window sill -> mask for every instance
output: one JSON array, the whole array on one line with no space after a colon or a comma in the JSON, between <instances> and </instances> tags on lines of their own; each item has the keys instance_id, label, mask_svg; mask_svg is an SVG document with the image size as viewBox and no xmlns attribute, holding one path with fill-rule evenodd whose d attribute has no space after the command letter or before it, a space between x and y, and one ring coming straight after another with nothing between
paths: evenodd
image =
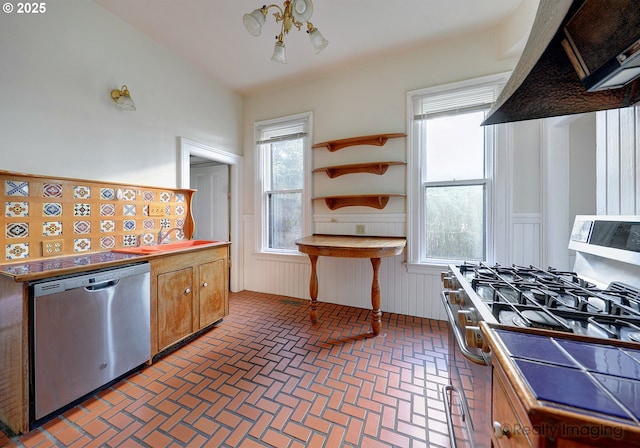
<instances>
[{"instance_id":1,"label":"window sill","mask_svg":"<svg viewBox=\"0 0 640 448\"><path fill-rule=\"evenodd\" d=\"M253 253L257 260L266 261L284 261L297 262L308 261L307 255L299 252L271 252L257 251Z\"/></svg>"}]
</instances>

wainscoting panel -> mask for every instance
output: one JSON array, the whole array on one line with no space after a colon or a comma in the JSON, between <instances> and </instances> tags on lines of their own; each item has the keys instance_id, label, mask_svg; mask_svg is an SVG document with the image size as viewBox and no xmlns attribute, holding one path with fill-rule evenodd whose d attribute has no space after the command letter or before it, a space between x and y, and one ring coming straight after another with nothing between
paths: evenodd
<instances>
[{"instance_id":1,"label":"wainscoting panel","mask_svg":"<svg viewBox=\"0 0 640 448\"><path fill-rule=\"evenodd\" d=\"M447 269L432 269L419 274L407 272L404 253L395 257L383 258L379 273L382 297L381 311L421 317L444 320L445 314L440 298L442 287L440 272ZM253 235L253 216L245 216L243 232L245 240L245 289L253 291L284 295L296 298L309 299L310 262L306 255L269 255L254 252ZM371 285L373 272L370 259L352 259L332 257L319 257L317 268L319 287L318 300L322 301L367 309L371 309Z\"/></svg>"},{"instance_id":2,"label":"wainscoting panel","mask_svg":"<svg viewBox=\"0 0 640 448\"><path fill-rule=\"evenodd\" d=\"M597 180L597 213L607 215L634 215L640 213L640 106L597 112L596 118L597 134L596 158Z\"/></svg>"},{"instance_id":3,"label":"wainscoting panel","mask_svg":"<svg viewBox=\"0 0 640 448\"><path fill-rule=\"evenodd\" d=\"M541 214L515 214L513 217L513 247L512 262L517 265L523 266L534 265L540 267L541 255Z\"/></svg>"},{"instance_id":4,"label":"wainscoting panel","mask_svg":"<svg viewBox=\"0 0 640 448\"><path fill-rule=\"evenodd\" d=\"M319 234L346 235L357 235L356 225L364 225L364 235L373 236L406 236L406 227L406 214L334 214L314 214L314 233Z\"/></svg>"}]
</instances>

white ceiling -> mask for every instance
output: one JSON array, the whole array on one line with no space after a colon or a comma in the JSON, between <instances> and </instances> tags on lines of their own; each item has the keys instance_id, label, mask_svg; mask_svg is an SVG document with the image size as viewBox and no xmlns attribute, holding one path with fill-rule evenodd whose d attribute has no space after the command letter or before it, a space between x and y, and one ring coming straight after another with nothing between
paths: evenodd
<instances>
[{"instance_id":1,"label":"white ceiling","mask_svg":"<svg viewBox=\"0 0 640 448\"><path fill-rule=\"evenodd\" d=\"M186 60L203 69L212 77L240 94L246 94L297 79L304 79L343 69L355 63L364 63L396 53L414 49L452 36L493 27L511 14L523 0L315 0L312 21L330 43L320 54L314 54L305 30L299 31L295 28L285 37L288 64L281 64L270 61L276 36L281 31L270 12L260 37L251 36L243 26L242 15L264 5L258 0L93 0L99 5L122 19L158 43Z\"/></svg>"}]
</instances>

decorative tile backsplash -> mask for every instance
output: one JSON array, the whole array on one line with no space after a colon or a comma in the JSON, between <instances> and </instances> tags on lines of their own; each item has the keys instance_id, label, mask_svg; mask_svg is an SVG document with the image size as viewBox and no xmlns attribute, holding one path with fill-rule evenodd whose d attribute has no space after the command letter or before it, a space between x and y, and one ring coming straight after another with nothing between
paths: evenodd
<instances>
[{"instance_id":1,"label":"decorative tile backsplash","mask_svg":"<svg viewBox=\"0 0 640 448\"><path fill-rule=\"evenodd\" d=\"M3 225L0 229L0 243L4 249L0 254L0 262L24 261L52 257L104 251L120 247L155 244L159 230L182 226L186 232L182 238L188 238L193 232L193 220L191 216L190 205L193 190L179 190L141 186L112 184L78 179L58 179L0 171L0 201L4 202ZM171 240L182 237L179 233L172 233ZM150 206L157 210L150 216Z\"/></svg>"}]
</instances>

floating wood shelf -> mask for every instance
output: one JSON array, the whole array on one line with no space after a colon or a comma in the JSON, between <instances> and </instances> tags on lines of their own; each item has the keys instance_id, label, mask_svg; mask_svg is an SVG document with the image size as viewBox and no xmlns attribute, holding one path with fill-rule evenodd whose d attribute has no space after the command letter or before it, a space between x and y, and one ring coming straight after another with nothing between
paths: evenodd
<instances>
[{"instance_id":1,"label":"floating wood shelf","mask_svg":"<svg viewBox=\"0 0 640 448\"><path fill-rule=\"evenodd\" d=\"M406 165L406 162L390 161L385 162L374 162L355 164L332 166L314 169L313 172L325 172L331 179L345 174L362 173L368 173L382 175L386 172L389 166L394 165Z\"/></svg>"},{"instance_id":2,"label":"floating wood shelf","mask_svg":"<svg viewBox=\"0 0 640 448\"><path fill-rule=\"evenodd\" d=\"M390 197L404 197L404 194L373 194L371 195L354 195L332 196L317 197L313 199L320 199L324 200L328 208L332 210L349 206L364 206L379 209L383 209L387 204Z\"/></svg>"},{"instance_id":3,"label":"floating wood shelf","mask_svg":"<svg viewBox=\"0 0 640 448\"><path fill-rule=\"evenodd\" d=\"M406 137L406 134L402 133L389 133L385 134L380 134L365 136L334 140L315 144L311 148L326 148L331 152L350 146L365 145L383 146L389 138L393 138Z\"/></svg>"}]
</instances>

